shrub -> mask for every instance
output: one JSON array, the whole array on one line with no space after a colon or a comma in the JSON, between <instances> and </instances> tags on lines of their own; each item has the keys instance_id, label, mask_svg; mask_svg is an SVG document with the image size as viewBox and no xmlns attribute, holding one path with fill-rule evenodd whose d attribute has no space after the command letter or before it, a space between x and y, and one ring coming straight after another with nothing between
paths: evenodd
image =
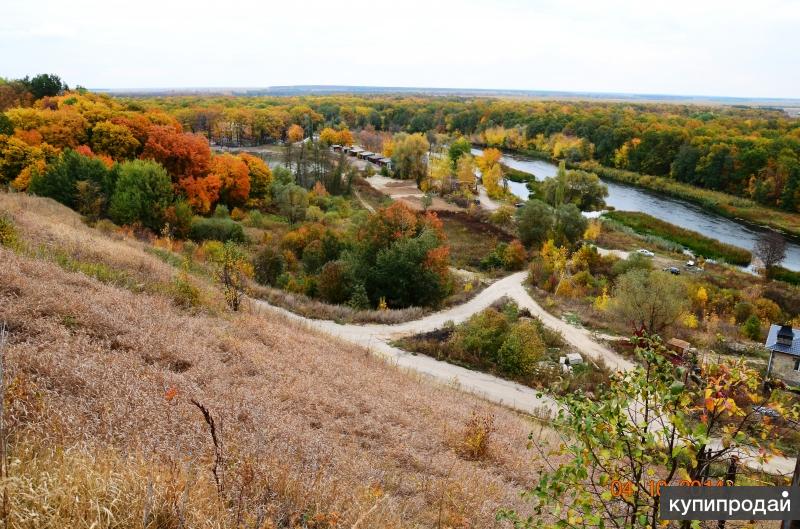
<instances>
[{"instance_id":1,"label":"shrub","mask_svg":"<svg viewBox=\"0 0 800 529\"><path fill-rule=\"evenodd\" d=\"M302 256L302 260L305 271L309 274L316 274L325 263L326 262L323 244L320 240L313 240L303 249Z\"/></svg>"},{"instance_id":2,"label":"shrub","mask_svg":"<svg viewBox=\"0 0 800 529\"><path fill-rule=\"evenodd\" d=\"M533 373L537 362L542 358L545 350L545 345L537 327L532 321L523 320L513 325L497 353L497 364L504 373L513 376L527 376Z\"/></svg>"},{"instance_id":3,"label":"shrub","mask_svg":"<svg viewBox=\"0 0 800 529\"><path fill-rule=\"evenodd\" d=\"M163 226L165 210L173 200L173 191L171 179L164 168L156 162L147 160L135 160L125 162L119 166L119 175L109 205L109 217L116 223L122 225L140 221L144 226L157 231Z\"/></svg>"},{"instance_id":4,"label":"shrub","mask_svg":"<svg viewBox=\"0 0 800 529\"><path fill-rule=\"evenodd\" d=\"M320 222L324 219L325 215L320 207L315 205L311 205L306 209L306 213L305 217L307 221L314 222Z\"/></svg>"},{"instance_id":5,"label":"shrub","mask_svg":"<svg viewBox=\"0 0 800 529\"><path fill-rule=\"evenodd\" d=\"M510 226L513 221L515 211L512 207L504 205L489 215L490 222L496 225L501 226Z\"/></svg>"},{"instance_id":6,"label":"shrub","mask_svg":"<svg viewBox=\"0 0 800 529\"><path fill-rule=\"evenodd\" d=\"M229 209L226 205L222 204L218 204L215 208L213 215L214 218L230 218L230 214Z\"/></svg>"},{"instance_id":7,"label":"shrub","mask_svg":"<svg viewBox=\"0 0 800 529\"><path fill-rule=\"evenodd\" d=\"M471 460L480 460L487 456L490 449L492 435L495 431L493 415L480 415L474 412L465 426L462 436L462 440L457 448L457 452L466 459Z\"/></svg>"},{"instance_id":8,"label":"shrub","mask_svg":"<svg viewBox=\"0 0 800 529\"><path fill-rule=\"evenodd\" d=\"M245 212L241 209L237 207L234 207L230 215L231 218L236 221L240 221L244 220L246 216Z\"/></svg>"},{"instance_id":9,"label":"shrub","mask_svg":"<svg viewBox=\"0 0 800 529\"><path fill-rule=\"evenodd\" d=\"M253 261L254 275L257 282L264 285L275 285L280 275L284 272L285 266L285 261L282 254L273 247L266 247L256 255Z\"/></svg>"},{"instance_id":10,"label":"shrub","mask_svg":"<svg viewBox=\"0 0 800 529\"><path fill-rule=\"evenodd\" d=\"M247 222L251 227L258 228L262 228L264 225L264 215L258 210L251 210L248 214Z\"/></svg>"},{"instance_id":11,"label":"shrub","mask_svg":"<svg viewBox=\"0 0 800 529\"><path fill-rule=\"evenodd\" d=\"M70 149L66 149L56 161L48 166L44 173L33 173L28 190L32 194L52 198L61 203L76 210L77 204L77 191L76 184L80 181L88 181L94 183L104 197L109 198L114 191L115 181L115 174L113 170L109 170L103 162L97 159L84 156Z\"/></svg>"},{"instance_id":12,"label":"shrub","mask_svg":"<svg viewBox=\"0 0 800 529\"><path fill-rule=\"evenodd\" d=\"M753 315L755 309L751 303L744 301L735 304L733 311L736 323L738 324L742 324L749 319L751 315Z\"/></svg>"},{"instance_id":13,"label":"shrub","mask_svg":"<svg viewBox=\"0 0 800 529\"><path fill-rule=\"evenodd\" d=\"M652 260L644 255L632 251L626 259L617 261L612 267L611 271L614 276L621 276L633 270L652 270Z\"/></svg>"},{"instance_id":14,"label":"shrub","mask_svg":"<svg viewBox=\"0 0 800 529\"><path fill-rule=\"evenodd\" d=\"M201 302L200 290L190 282L188 273L189 265L188 258L184 260L181 270L173 281L172 288L173 298L178 306L186 308L193 308L199 306Z\"/></svg>"},{"instance_id":15,"label":"shrub","mask_svg":"<svg viewBox=\"0 0 800 529\"><path fill-rule=\"evenodd\" d=\"M754 314L748 318L744 324L740 329L741 333L745 336L749 338L754 341L760 341L761 337L761 322L757 316Z\"/></svg>"},{"instance_id":16,"label":"shrub","mask_svg":"<svg viewBox=\"0 0 800 529\"><path fill-rule=\"evenodd\" d=\"M19 244L19 237L13 221L8 215L3 213L4 214L0 214L0 246L6 247L12 249L18 248Z\"/></svg>"},{"instance_id":17,"label":"shrub","mask_svg":"<svg viewBox=\"0 0 800 529\"><path fill-rule=\"evenodd\" d=\"M183 239L189 236L193 217L191 206L183 200L180 200L167 208L165 212L164 219L169 225L173 236Z\"/></svg>"},{"instance_id":18,"label":"shrub","mask_svg":"<svg viewBox=\"0 0 800 529\"><path fill-rule=\"evenodd\" d=\"M347 305L354 310L367 310L370 306L370 301L365 287L363 283L359 282L353 287L351 295L347 302Z\"/></svg>"},{"instance_id":19,"label":"shrub","mask_svg":"<svg viewBox=\"0 0 800 529\"><path fill-rule=\"evenodd\" d=\"M510 325L507 318L495 309L491 308L472 316L456 329L452 339L457 348L467 353L481 357L489 356L491 361L504 342Z\"/></svg>"},{"instance_id":20,"label":"shrub","mask_svg":"<svg viewBox=\"0 0 800 529\"><path fill-rule=\"evenodd\" d=\"M241 306L247 277L251 277L253 273L252 267L241 248L232 241L228 241L224 244L222 253L214 259L215 271L214 275L216 280L221 284L226 302L229 308L234 311L238 311Z\"/></svg>"},{"instance_id":21,"label":"shrub","mask_svg":"<svg viewBox=\"0 0 800 529\"><path fill-rule=\"evenodd\" d=\"M325 300L331 303L340 304L348 300L350 289L349 290L348 271L346 265L343 261L330 261L325 264L319 274L317 288L319 295ZM362 290L364 285L361 285ZM364 294L366 297L366 290Z\"/></svg>"},{"instance_id":22,"label":"shrub","mask_svg":"<svg viewBox=\"0 0 800 529\"><path fill-rule=\"evenodd\" d=\"M189 234L190 239L200 242L206 240L214 240L223 242L232 241L242 243L246 241L246 238L242 226L238 223L230 219L224 218L206 218L196 217L192 222Z\"/></svg>"},{"instance_id":23,"label":"shrub","mask_svg":"<svg viewBox=\"0 0 800 529\"><path fill-rule=\"evenodd\" d=\"M523 245L519 240L512 240L507 246L503 254L503 263L506 269L514 271L523 269L527 256L527 254Z\"/></svg>"}]
</instances>

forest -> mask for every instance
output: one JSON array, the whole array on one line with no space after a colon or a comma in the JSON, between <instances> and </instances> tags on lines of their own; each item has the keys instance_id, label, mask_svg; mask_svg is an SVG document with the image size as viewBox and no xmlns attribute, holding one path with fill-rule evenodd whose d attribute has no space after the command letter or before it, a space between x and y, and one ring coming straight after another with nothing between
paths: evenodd
<instances>
[{"instance_id":1,"label":"forest","mask_svg":"<svg viewBox=\"0 0 800 529\"><path fill-rule=\"evenodd\" d=\"M468 136L474 143L576 163L594 160L607 167L663 177L707 189L726 192L791 212L800 211L800 123L778 109L727 106L497 99L489 98L336 95L332 96L258 97L164 97L127 100L129 105L160 109L174 116L188 130L204 134L215 143L227 145L249 145L281 140L290 124L297 123L309 131L328 126L362 131L424 133L435 141L436 133ZM364 134L367 141L375 134Z\"/></svg>"}]
</instances>

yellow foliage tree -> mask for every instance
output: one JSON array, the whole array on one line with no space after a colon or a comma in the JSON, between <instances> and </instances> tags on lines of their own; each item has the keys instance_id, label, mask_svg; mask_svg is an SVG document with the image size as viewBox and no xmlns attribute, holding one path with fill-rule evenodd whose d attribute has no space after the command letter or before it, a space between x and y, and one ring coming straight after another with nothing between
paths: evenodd
<instances>
[{"instance_id":1,"label":"yellow foliage tree","mask_svg":"<svg viewBox=\"0 0 800 529\"><path fill-rule=\"evenodd\" d=\"M501 184L502 180L502 170L499 164L495 164L483 172L482 178L483 184L487 192L490 197L498 197L502 195L503 189Z\"/></svg>"},{"instance_id":2,"label":"yellow foliage tree","mask_svg":"<svg viewBox=\"0 0 800 529\"><path fill-rule=\"evenodd\" d=\"M462 188L467 189L472 189L475 185L476 179L474 158L470 155L463 155L458 159L456 172L458 181Z\"/></svg>"},{"instance_id":3,"label":"yellow foliage tree","mask_svg":"<svg viewBox=\"0 0 800 529\"><path fill-rule=\"evenodd\" d=\"M304 137L304 130L299 124L293 124L287 129L286 136L288 143L293 143L301 141Z\"/></svg>"}]
</instances>

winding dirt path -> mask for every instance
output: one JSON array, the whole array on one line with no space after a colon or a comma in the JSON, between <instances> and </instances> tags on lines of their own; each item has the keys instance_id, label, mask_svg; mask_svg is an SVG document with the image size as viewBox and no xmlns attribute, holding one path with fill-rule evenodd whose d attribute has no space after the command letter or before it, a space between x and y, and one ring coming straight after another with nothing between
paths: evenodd
<instances>
[{"instance_id":1,"label":"winding dirt path","mask_svg":"<svg viewBox=\"0 0 800 529\"><path fill-rule=\"evenodd\" d=\"M538 396L538 390L482 372L471 370L423 355L414 354L392 346L390 342L404 336L428 332L441 328L448 322L458 323L483 310L502 297L513 299L521 308L526 308L550 328L560 332L572 347L593 360L603 362L613 371L626 371L634 368L635 364L595 340L590 331L572 326L547 312L529 295L524 284L528 272L517 272L495 282L465 303L429 315L417 320L396 324L342 324L329 320L310 319L259 300L253 300L257 307L281 314L310 328L364 347L400 367L426 376L439 383L443 383L513 409L547 419L559 410L559 406L554 399L546 395ZM789 474L794 470L795 460L784 457L774 457L764 464L757 460L757 454L745 448L740 448L739 455L744 465L773 474ZM721 449L721 441L712 438L708 446L716 450Z\"/></svg>"},{"instance_id":2,"label":"winding dirt path","mask_svg":"<svg viewBox=\"0 0 800 529\"><path fill-rule=\"evenodd\" d=\"M342 324L329 320L317 320L304 317L262 301L255 301L257 306L283 315L308 327L364 347L385 357L398 366L419 372L442 383L455 385L461 389L517 410L536 415L545 416L558 410L555 401L549 397L537 397L537 390L481 372L468 369L422 355L416 355L392 346L390 342L404 336L432 331L440 328L450 321L457 324L464 321L474 314L483 310L502 297L509 297L541 319L545 325L562 333L566 341L577 350L596 361L601 360L613 370L626 370L634 367L631 362L593 340L589 331L574 327L548 313L530 297L524 287L526 272L518 272L495 282L465 303L427 316L417 320L392 325L368 324L364 325Z\"/></svg>"}]
</instances>

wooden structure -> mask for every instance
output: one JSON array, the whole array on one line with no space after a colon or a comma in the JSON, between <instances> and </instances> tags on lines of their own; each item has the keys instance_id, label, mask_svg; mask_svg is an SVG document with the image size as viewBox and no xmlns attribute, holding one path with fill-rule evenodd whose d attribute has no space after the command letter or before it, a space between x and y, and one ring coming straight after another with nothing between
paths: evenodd
<instances>
[{"instance_id":1,"label":"wooden structure","mask_svg":"<svg viewBox=\"0 0 800 529\"><path fill-rule=\"evenodd\" d=\"M773 324L770 328L765 344L770 353L767 370L767 377L773 376L792 386L800 386L800 329L794 329L789 325L779 325Z\"/></svg>"}]
</instances>

